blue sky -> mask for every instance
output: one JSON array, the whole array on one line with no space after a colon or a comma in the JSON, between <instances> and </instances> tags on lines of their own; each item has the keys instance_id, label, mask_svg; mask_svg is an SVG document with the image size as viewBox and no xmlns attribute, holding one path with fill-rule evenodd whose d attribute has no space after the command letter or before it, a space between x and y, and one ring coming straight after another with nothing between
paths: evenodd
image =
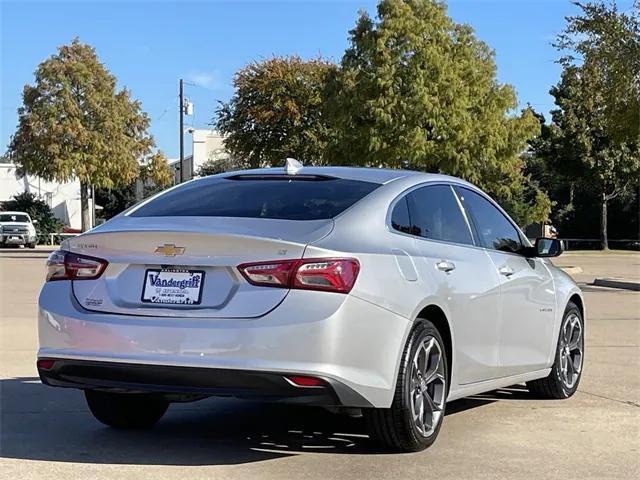
<instances>
[{"instance_id":1,"label":"blue sky","mask_svg":"<svg viewBox=\"0 0 640 480\"><path fill-rule=\"evenodd\" d=\"M354 26L360 8L375 14L376 2L360 0L276 1L97 1L45 2L0 0L1 104L0 152L4 150L15 128L23 85L33 81L33 73L38 63L56 51L57 46L69 42L76 36L95 47L101 60L118 79L120 85L129 88L151 118L151 130L159 147L169 157L176 158L178 153L177 100L178 78L187 80L186 95L195 105L195 116L186 118L186 124L205 129L212 118L218 100L227 100L233 92L232 79L235 71L250 61L276 55L297 54L305 58L319 55L339 61L348 43L348 30ZM477 36L495 50L499 81L515 85L521 106L529 102L537 109L546 113L553 105L547 90L559 79L559 68L554 62L558 55L551 45L554 36L563 28L565 16L576 13L577 9L567 0L450 0L449 13L458 23L468 23L475 29ZM622 10L632 5L630 0L617 2ZM188 147L191 138L187 135L184 141Z\"/></svg>"}]
</instances>

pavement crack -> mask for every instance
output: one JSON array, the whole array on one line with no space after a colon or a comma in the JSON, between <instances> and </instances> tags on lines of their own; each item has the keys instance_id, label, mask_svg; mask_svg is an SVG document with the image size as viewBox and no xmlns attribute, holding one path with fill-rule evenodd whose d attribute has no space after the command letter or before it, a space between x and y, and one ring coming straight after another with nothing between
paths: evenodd
<instances>
[{"instance_id":1,"label":"pavement crack","mask_svg":"<svg viewBox=\"0 0 640 480\"><path fill-rule=\"evenodd\" d=\"M579 390L580 392L581 393L595 397L603 399L608 400L627 405L634 407L640 408L640 403L638 402L627 400L622 400L610 397L589 392L583 390Z\"/></svg>"}]
</instances>

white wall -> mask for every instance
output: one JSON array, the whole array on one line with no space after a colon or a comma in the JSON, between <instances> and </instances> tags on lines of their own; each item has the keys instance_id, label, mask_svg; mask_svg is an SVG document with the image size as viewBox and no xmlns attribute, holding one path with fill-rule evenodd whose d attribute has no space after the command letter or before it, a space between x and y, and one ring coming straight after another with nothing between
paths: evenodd
<instances>
[{"instance_id":1,"label":"white wall","mask_svg":"<svg viewBox=\"0 0 640 480\"><path fill-rule=\"evenodd\" d=\"M81 229L80 190L80 185L78 180L64 183L47 182L36 177L27 176L22 179L17 179L15 175L15 165L6 163L0 163L0 202L9 200L15 195L27 191L38 196L48 203L56 217L67 227Z\"/></svg>"},{"instance_id":2,"label":"white wall","mask_svg":"<svg viewBox=\"0 0 640 480\"><path fill-rule=\"evenodd\" d=\"M223 143L224 137L215 130L192 130L193 172L197 172L200 166L208 160L219 160L229 157L225 149Z\"/></svg>"}]
</instances>

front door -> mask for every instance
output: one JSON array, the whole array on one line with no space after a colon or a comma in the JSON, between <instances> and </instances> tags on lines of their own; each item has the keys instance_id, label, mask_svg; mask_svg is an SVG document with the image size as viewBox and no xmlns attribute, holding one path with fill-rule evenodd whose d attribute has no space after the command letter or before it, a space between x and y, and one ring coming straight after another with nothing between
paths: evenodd
<instances>
[{"instance_id":1,"label":"front door","mask_svg":"<svg viewBox=\"0 0 640 480\"><path fill-rule=\"evenodd\" d=\"M499 363L500 377L509 376L545 368L551 355L550 348L552 344L549 340L553 334L555 299L554 284L549 270L541 259L525 257L519 253L523 248L523 240L518 230L502 211L486 198L478 193L458 186L456 190L466 211L470 213L480 242L484 247L500 279Z\"/></svg>"}]
</instances>

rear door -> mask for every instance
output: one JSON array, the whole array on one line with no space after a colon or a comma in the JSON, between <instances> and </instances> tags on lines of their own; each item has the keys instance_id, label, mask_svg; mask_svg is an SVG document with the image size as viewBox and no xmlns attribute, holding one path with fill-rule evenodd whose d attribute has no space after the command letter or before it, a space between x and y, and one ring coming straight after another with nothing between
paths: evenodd
<instances>
[{"instance_id":1,"label":"rear door","mask_svg":"<svg viewBox=\"0 0 640 480\"><path fill-rule=\"evenodd\" d=\"M145 316L231 318L260 316L277 307L287 294L288 289L263 287L249 284L240 274L237 267L245 263L301 259L307 245L324 237L333 229L333 218L379 186L375 183L324 177L244 174L238 178L210 177L190 182L173 189L83 235L67 241L66 249L109 261L106 271L98 279L73 282L73 292L77 301L86 309L102 312Z\"/></svg>"},{"instance_id":2,"label":"rear door","mask_svg":"<svg viewBox=\"0 0 640 480\"><path fill-rule=\"evenodd\" d=\"M413 235L415 235L419 257L415 262L426 288L430 291L434 286L437 295L449 310L455 345L453 372L453 381L461 385L494 378L498 375L499 299L499 280L491 262L482 249L475 248L472 233L451 186L443 184L420 187L407 195Z\"/></svg>"},{"instance_id":3,"label":"rear door","mask_svg":"<svg viewBox=\"0 0 640 480\"><path fill-rule=\"evenodd\" d=\"M513 375L545 368L550 354L550 340L553 334L555 299L555 291L552 277L548 269L540 259L527 258L520 254L523 244L519 231L501 211L485 197L469 189L456 187L460 200L471 217L476 229L480 241L485 248L500 279L501 302L500 311L500 352L499 359L501 376Z\"/></svg>"}]
</instances>

